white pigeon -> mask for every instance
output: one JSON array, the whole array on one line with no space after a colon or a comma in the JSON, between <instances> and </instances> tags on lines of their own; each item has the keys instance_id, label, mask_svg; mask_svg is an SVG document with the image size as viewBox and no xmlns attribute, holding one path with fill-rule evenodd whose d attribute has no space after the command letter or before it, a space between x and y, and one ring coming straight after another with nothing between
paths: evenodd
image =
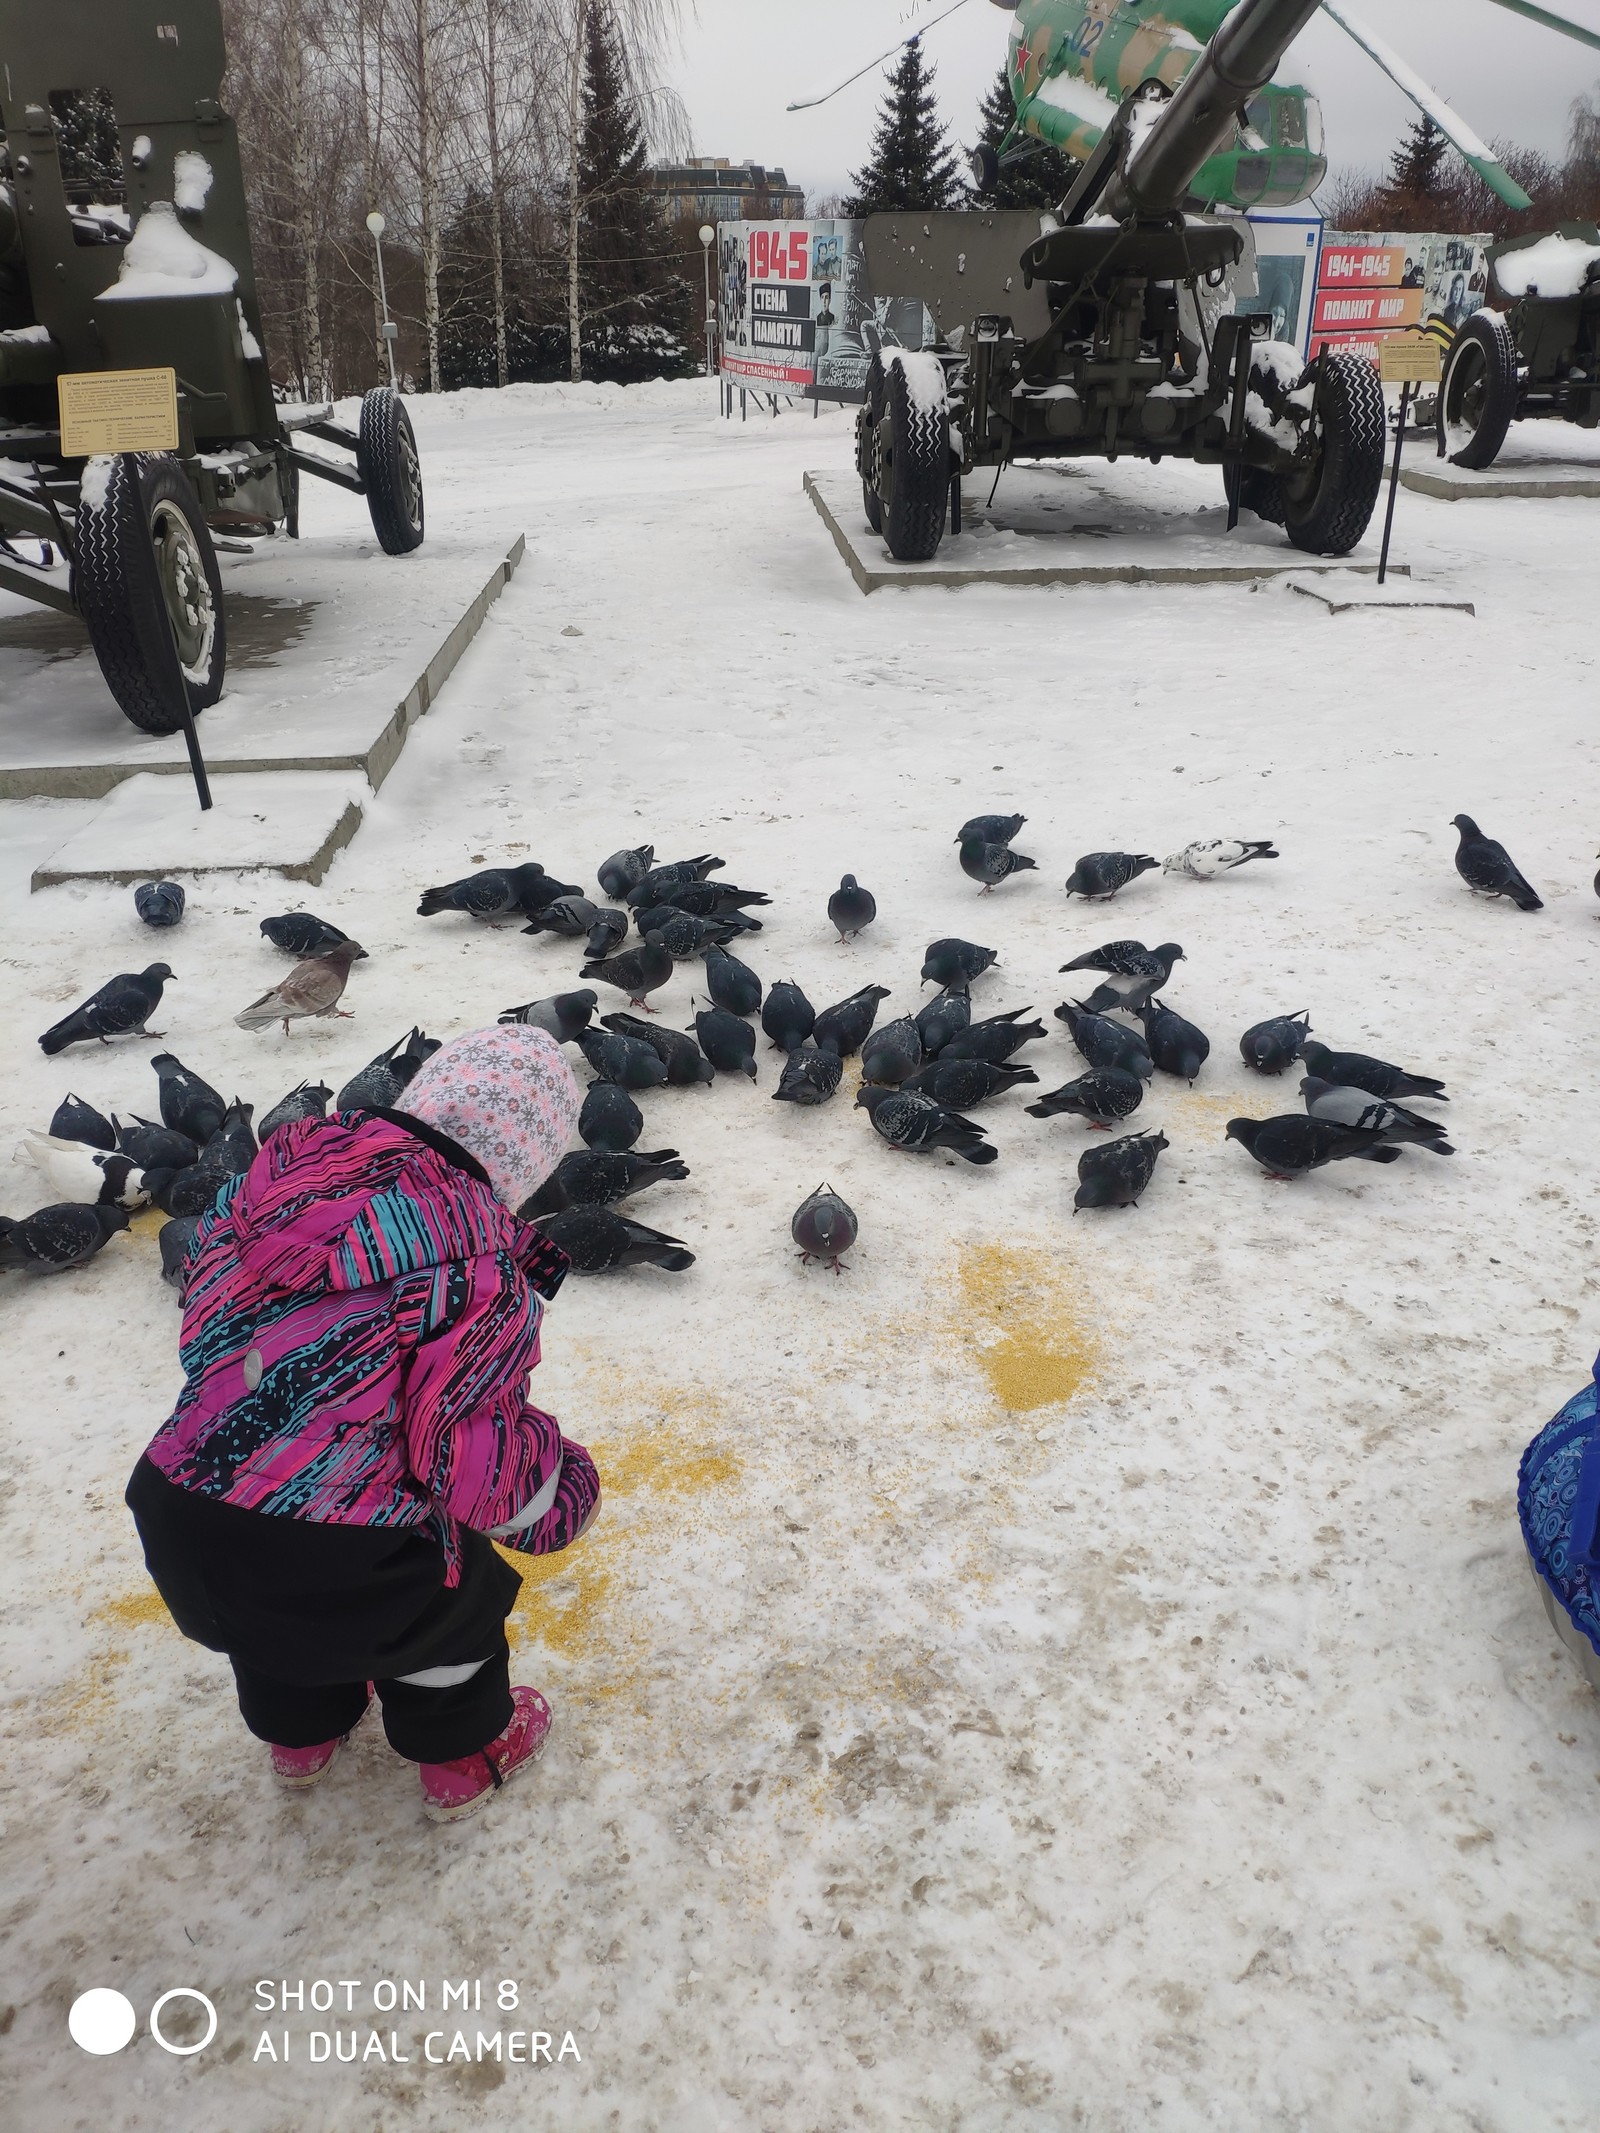
<instances>
[{"instance_id":1,"label":"white pigeon","mask_svg":"<svg viewBox=\"0 0 1600 2133\"><path fill-rule=\"evenodd\" d=\"M1166 858L1163 864L1165 873L1182 875L1194 880L1211 880L1253 859L1275 859L1280 856L1269 841L1246 841L1227 839L1197 840Z\"/></svg>"},{"instance_id":2,"label":"white pigeon","mask_svg":"<svg viewBox=\"0 0 1600 2133\"><path fill-rule=\"evenodd\" d=\"M130 1210L142 1208L151 1202L143 1183L143 1174L127 1155L99 1150L86 1143L31 1131L24 1135L24 1149L48 1181L58 1201L85 1205L114 1204Z\"/></svg>"}]
</instances>

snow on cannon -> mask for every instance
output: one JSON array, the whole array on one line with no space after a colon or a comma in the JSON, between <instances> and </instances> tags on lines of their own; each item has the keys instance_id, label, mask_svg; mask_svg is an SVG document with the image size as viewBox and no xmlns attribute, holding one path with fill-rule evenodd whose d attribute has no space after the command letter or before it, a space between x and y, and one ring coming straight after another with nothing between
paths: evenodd
<instances>
[{"instance_id":1,"label":"snow on cannon","mask_svg":"<svg viewBox=\"0 0 1600 2133\"><path fill-rule=\"evenodd\" d=\"M275 400L257 296L236 130L218 100L225 59L219 0L77 0L69 7L0 0L0 589L81 617L112 695L132 723L151 734L173 733L185 722L171 662L175 651L193 713L216 703L225 682L225 624L214 536L298 534L298 477L308 472L366 497L379 543L392 555L416 549L424 538L423 480L410 423L400 397L386 388L366 393L357 431L335 421L332 406L286 405ZM306 438L337 448L334 454L306 449Z\"/></svg>"},{"instance_id":2,"label":"snow on cannon","mask_svg":"<svg viewBox=\"0 0 1600 2133\"><path fill-rule=\"evenodd\" d=\"M1117 105L1056 217L1025 211L872 215L863 238L873 288L924 301L940 335L931 351L880 350L870 366L855 441L867 520L902 562L931 559L949 522L959 529L960 476L1026 458L1179 456L1222 467L1233 526L1241 505L1282 526L1293 546L1318 555L1347 555L1364 536L1381 486L1387 428L1378 371L1364 359L1326 351L1308 366L1296 349L1268 338L1271 320L1225 312L1227 272L1244 256L1243 219L1212 212L1194 190L1200 175L1269 162L1251 116L1290 44L1317 10L1318 0L1241 0L1200 52L1142 80ZM1325 166L1302 145L1289 189L1299 198L1315 186ZM1017 15L1012 64L1027 73L1029 7Z\"/></svg>"}]
</instances>

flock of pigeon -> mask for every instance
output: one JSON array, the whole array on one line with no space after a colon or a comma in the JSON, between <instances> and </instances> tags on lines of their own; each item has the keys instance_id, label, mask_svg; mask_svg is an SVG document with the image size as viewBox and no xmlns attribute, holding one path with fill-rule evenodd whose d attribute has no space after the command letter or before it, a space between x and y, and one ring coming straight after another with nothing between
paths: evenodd
<instances>
[{"instance_id":1,"label":"flock of pigeon","mask_svg":"<svg viewBox=\"0 0 1600 2133\"><path fill-rule=\"evenodd\" d=\"M819 1013L795 982L764 983L731 945L760 930L768 896L713 877L725 862L710 854L659 865L647 846L615 852L596 872L603 903L534 864L486 870L423 893L419 916L453 913L585 944L580 987L508 1009L499 1019L538 1026L581 1054L594 1074L578 1119L581 1142L521 1210L590 1275L645 1264L680 1273L695 1261L685 1244L618 1211L648 1186L689 1176L677 1150L637 1151L645 1121L635 1097L657 1086L712 1083L720 1073L756 1077L756 1022L783 1059L773 1100L814 1108L838 1094L846 1060L860 1054L862 1080L854 1102L889 1149L992 1165L1000 1153L970 1111L1038 1075L1016 1055L1049 1032L1025 1007L974 1020L971 987L998 962L997 951L954 937L929 943L920 978L940 991L916 1013L877 1026L887 987L867 984ZM21 1221L0 1218L0 1266L46 1273L84 1264L143 1207L162 1210L162 1274L179 1291L193 1231L218 1192L282 1126L335 1109L391 1108L438 1043L415 1027L337 1090L301 1081L255 1123L253 1105L223 1095L169 1052L154 1055L159 1118L105 1116L70 1093L24 1146L58 1197ZM1272 1178L1290 1180L1346 1158L1390 1165L1406 1146L1451 1155L1442 1124L1409 1106L1447 1100L1442 1082L1373 1057L1314 1043L1306 1010L1257 1023L1239 1041L1245 1064L1267 1076L1301 1063L1303 1112L1231 1121L1226 1130ZM1055 1009L1085 1064L1081 1074L1026 1107L1040 1120L1068 1114L1105 1131L1133 1117L1156 1071L1193 1084L1210 1052L1208 1037L1161 999L1184 952L1180 944L1116 939L1062 965L1083 993ZM261 933L296 961L281 981L234 1017L247 1030L336 1015L352 968L367 952L336 927L304 911L262 920ZM161 962L115 977L38 1039L46 1055L123 1036L159 1038L148 1026L174 973ZM1079 859L1066 891L1106 902L1151 869L1203 881L1278 855L1268 841L1200 840L1160 863L1149 855L1101 851ZM1169 1142L1148 1129L1085 1147L1073 1210L1137 1206ZM976 816L957 836L960 868L987 893L1037 863L1014 848L1024 816ZM1471 889L1537 911L1542 903L1501 846L1459 815L1456 867ZM796 1209L790 1230L803 1255L838 1270L860 1227L854 1211L825 1184ZM688 1033L656 1022L650 1000L688 960L703 961L707 997ZM826 904L841 944L864 934L878 915L874 895L848 874ZM135 890L137 913L154 928L177 926L185 913L182 887L162 881ZM629 1008L599 1015L599 986L624 998Z\"/></svg>"}]
</instances>

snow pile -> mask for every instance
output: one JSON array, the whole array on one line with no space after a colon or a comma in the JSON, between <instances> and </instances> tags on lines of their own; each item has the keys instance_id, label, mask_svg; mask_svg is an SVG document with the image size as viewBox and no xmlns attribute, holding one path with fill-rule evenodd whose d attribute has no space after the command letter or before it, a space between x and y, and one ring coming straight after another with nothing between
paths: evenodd
<instances>
[{"instance_id":1,"label":"snow pile","mask_svg":"<svg viewBox=\"0 0 1600 2133\"><path fill-rule=\"evenodd\" d=\"M232 293L237 283L237 272L229 262L197 241L179 223L175 206L169 202L153 202L139 221L121 261L118 281L102 295L100 302Z\"/></svg>"},{"instance_id":2,"label":"snow pile","mask_svg":"<svg viewBox=\"0 0 1600 2133\"><path fill-rule=\"evenodd\" d=\"M1541 296L1547 298L1570 298L1583 292L1589 274L1600 262L1600 245L1552 234L1530 247L1499 256L1494 265L1495 278L1507 297Z\"/></svg>"},{"instance_id":3,"label":"snow pile","mask_svg":"<svg viewBox=\"0 0 1600 2133\"><path fill-rule=\"evenodd\" d=\"M247 361L259 362L265 359L259 342L251 329L243 310L242 303L236 299L236 308L242 353Z\"/></svg>"},{"instance_id":4,"label":"snow pile","mask_svg":"<svg viewBox=\"0 0 1600 2133\"><path fill-rule=\"evenodd\" d=\"M174 162L174 200L177 210L184 214L199 214L203 209L214 181L214 174L206 158L198 151L186 149L178 152Z\"/></svg>"},{"instance_id":5,"label":"snow pile","mask_svg":"<svg viewBox=\"0 0 1600 2133\"><path fill-rule=\"evenodd\" d=\"M80 510L97 511L106 507L111 475L116 463L114 455L97 455L87 460L80 481Z\"/></svg>"}]
</instances>

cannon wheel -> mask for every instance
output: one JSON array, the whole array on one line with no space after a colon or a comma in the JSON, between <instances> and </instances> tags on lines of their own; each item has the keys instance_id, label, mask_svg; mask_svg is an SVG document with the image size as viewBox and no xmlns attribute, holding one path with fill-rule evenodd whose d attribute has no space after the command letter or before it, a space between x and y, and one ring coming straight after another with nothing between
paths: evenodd
<instances>
[{"instance_id":1,"label":"cannon wheel","mask_svg":"<svg viewBox=\"0 0 1600 2133\"><path fill-rule=\"evenodd\" d=\"M1517 405L1518 390L1516 342L1506 321L1499 315L1480 310L1463 324L1450 348L1438 397L1436 423L1440 454L1468 470L1490 467L1502 448Z\"/></svg>"},{"instance_id":2,"label":"cannon wheel","mask_svg":"<svg viewBox=\"0 0 1600 2133\"><path fill-rule=\"evenodd\" d=\"M863 507L868 526L873 533L881 535L883 528L881 501L875 484L873 459L877 429L884 413L884 375L881 357L874 355L869 365L865 383L865 402L858 416L858 467L862 480Z\"/></svg>"},{"instance_id":3,"label":"cannon wheel","mask_svg":"<svg viewBox=\"0 0 1600 2133\"><path fill-rule=\"evenodd\" d=\"M76 517L74 590L95 654L112 695L131 722L149 734L165 735L182 729L169 680L171 651L165 635L170 620L193 714L219 699L225 679L226 646L221 583L215 550L195 492L179 464L163 454L124 454L108 462L90 462ZM149 554L152 547L167 619L163 619L151 580Z\"/></svg>"},{"instance_id":4,"label":"cannon wheel","mask_svg":"<svg viewBox=\"0 0 1600 2133\"><path fill-rule=\"evenodd\" d=\"M1282 478L1262 468L1246 465L1239 470L1239 504L1265 522L1284 525L1286 510Z\"/></svg>"},{"instance_id":5,"label":"cannon wheel","mask_svg":"<svg viewBox=\"0 0 1600 2133\"><path fill-rule=\"evenodd\" d=\"M886 371L889 447L885 455L881 494L884 536L892 555L901 562L930 560L938 550L943 535L950 490L951 470L948 403L941 368L936 392L921 383L925 365L920 363L915 378L904 361L893 361Z\"/></svg>"},{"instance_id":6,"label":"cannon wheel","mask_svg":"<svg viewBox=\"0 0 1600 2133\"><path fill-rule=\"evenodd\" d=\"M1365 359L1327 352L1321 357L1314 412L1317 450L1309 465L1282 478L1283 521L1291 544L1309 553L1329 555L1347 555L1366 533L1383 481L1387 431L1384 397L1376 368Z\"/></svg>"},{"instance_id":7,"label":"cannon wheel","mask_svg":"<svg viewBox=\"0 0 1600 2133\"><path fill-rule=\"evenodd\" d=\"M410 552L421 546L426 526L420 461L410 420L399 396L386 386L368 390L362 401L356 466L365 486L372 523L381 546L391 556Z\"/></svg>"}]
</instances>

